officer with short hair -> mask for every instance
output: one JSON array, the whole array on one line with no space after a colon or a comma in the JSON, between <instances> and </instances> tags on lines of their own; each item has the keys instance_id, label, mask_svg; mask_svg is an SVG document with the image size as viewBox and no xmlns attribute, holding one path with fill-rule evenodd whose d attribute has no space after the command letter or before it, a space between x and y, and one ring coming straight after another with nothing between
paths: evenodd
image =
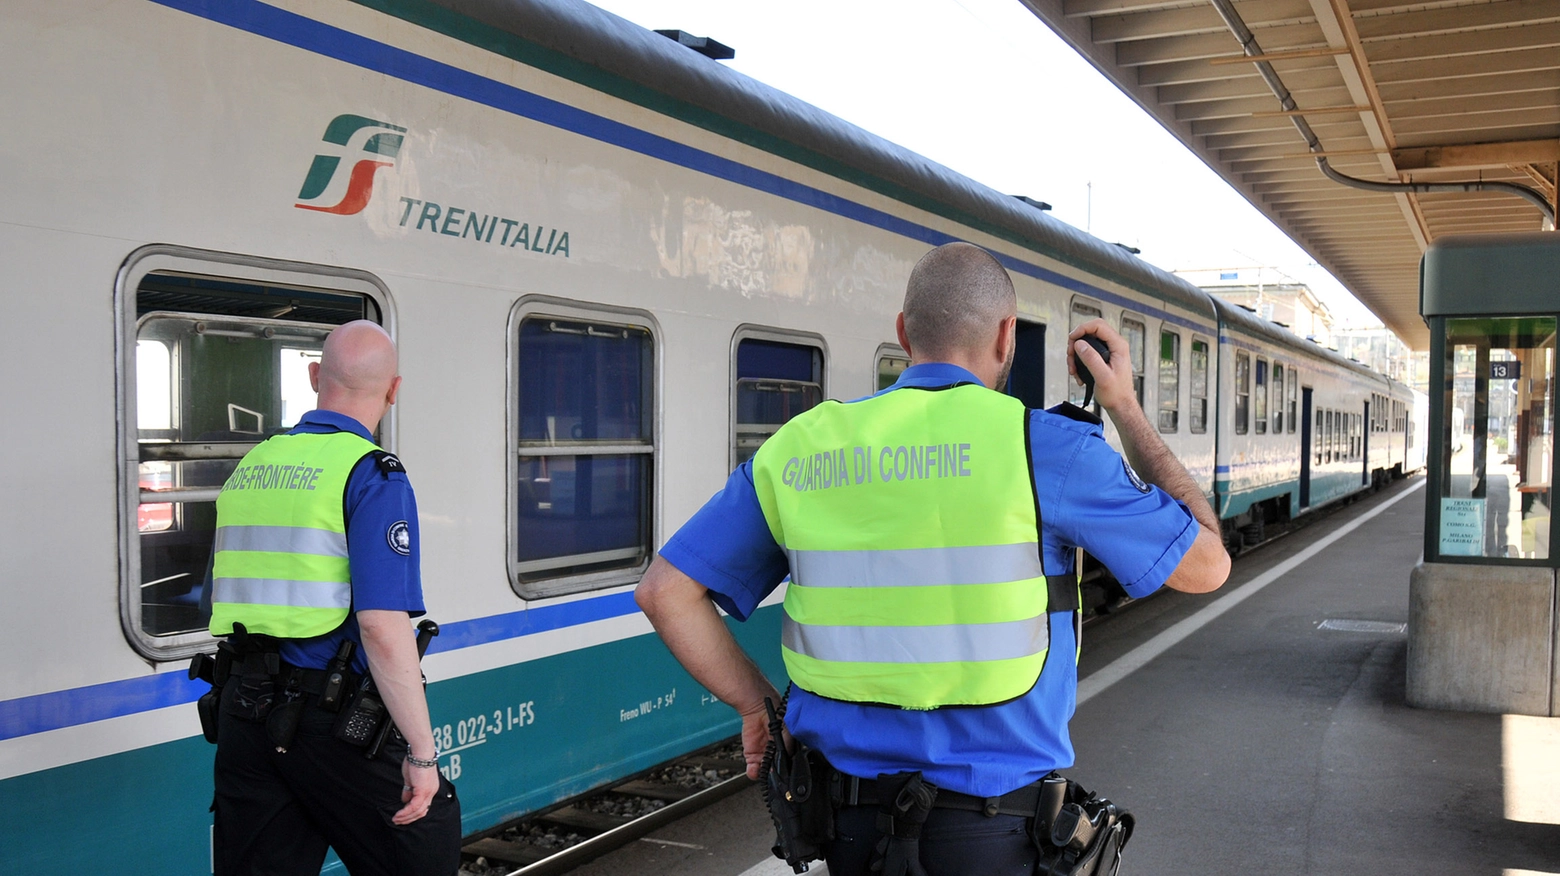
<instances>
[{"instance_id":1,"label":"officer with short hair","mask_svg":"<svg viewBox=\"0 0 1560 876\"><path fill-rule=\"evenodd\" d=\"M289 433L270 438L245 455L219 495L211 589L211 633L227 638L219 650L212 710L216 738L214 864L216 874L317 874L330 846L354 874L455 874L459 866L460 810L453 786L441 775L422 682L417 641L408 617L423 614L415 498L403 465L373 442L371 434L395 402L400 385L395 344L378 324L357 320L333 330L308 374L320 401ZM371 760L364 739L384 740ZM398 732L381 731L385 711Z\"/></svg>"},{"instance_id":2,"label":"officer with short hair","mask_svg":"<svg viewBox=\"0 0 1560 876\"><path fill-rule=\"evenodd\" d=\"M1067 726L1076 702L1076 546L1098 558L1134 597L1166 585L1190 593L1221 586L1230 570L1217 519L1194 481L1169 451L1135 400L1128 345L1107 323L1095 319L1073 331L1068 344L1096 379L1098 400L1117 427L1129 464L1103 440L1100 420L1071 404L1039 412L993 389L1005 386L1015 347L1016 301L1011 279L992 255L970 244L953 243L931 250L912 270L897 330L912 363L891 388L851 403L826 402L784 424L666 544L638 587L637 600L673 653L695 678L741 714L748 773L755 778L769 736L764 702L781 697L731 637L715 607L744 621L787 575L781 650L791 682L784 725L796 742L821 753L836 772L835 837L824 845L831 876L879 873L982 874L1033 873L1040 850L1016 801L1035 811L1039 782L1074 762ZM897 799L930 801L929 812L908 818L884 808ZM1087 334L1106 342L1109 365L1082 339Z\"/></svg>"}]
</instances>

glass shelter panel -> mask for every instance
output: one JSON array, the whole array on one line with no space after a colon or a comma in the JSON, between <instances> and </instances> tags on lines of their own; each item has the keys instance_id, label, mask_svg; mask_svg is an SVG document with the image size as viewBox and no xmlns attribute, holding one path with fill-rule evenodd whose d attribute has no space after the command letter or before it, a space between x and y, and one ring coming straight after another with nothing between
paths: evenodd
<instances>
[{"instance_id":1,"label":"glass shelter panel","mask_svg":"<svg viewBox=\"0 0 1560 876\"><path fill-rule=\"evenodd\" d=\"M1432 543L1440 557L1494 557L1544 561L1550 557L1552 478L1554 470L1554 398L1556 318L1550 317L1447 319L1444 349L1444 408L1437 537Z\"/></svg>"}]
</instances>

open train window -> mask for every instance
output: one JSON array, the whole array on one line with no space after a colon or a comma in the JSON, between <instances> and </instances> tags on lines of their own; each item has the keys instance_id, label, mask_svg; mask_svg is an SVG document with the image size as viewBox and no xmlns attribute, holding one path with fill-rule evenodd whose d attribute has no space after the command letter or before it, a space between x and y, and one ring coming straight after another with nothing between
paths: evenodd
<instances>
[{"instance_id":1,"label":"open train window","mask_svg":"<svg viewBox=\"0 0 1560 876\"><path fill-rule=\"evenodd\" d=\"M1102 317L1102 310L1098 305L1083 299L1074 299L1071 305L1069 328L1069 334L1085 322ZM1076 381L1070 380L1067 400L1072 404L1081 405L1085 397L1085 389Z\"/></svg>"},{"instance_id":2,"label":"open train window","mask_svg":"<svg viewBox=\"0 0 1560 876\"><path fill-rule=\"evenodd\" d=\"M1272 430L1274 434L1280 434L1284 431L1283 427L1285 392L1285 370L1282 364L1275 361L1272 365L1273 421Z\"/></svg>"},{"instance_id":3,"label":"open train window","mask_svg":"<svg viewBox=\"0 0 1560 876\"><path fill-rule=\"evenodd\" d=\"M1032 409L1044 408L1045 352L1045 324L1020 319L1017 323L1015 333L1015 349L1012 367L1005 391Z\"/></svg>"},{"instance_id":4,"label":"open train window","mask_svg":"<svg viewBox=\"0 0 1560 876\"><path fill-rule=\"evenodd\" d=\"M1134 389L1140 408L1144 403L1146 360L1146 327L1142 321L1132 318L1123 318L1121 325L1122 334L1129 346L1129 357L1132 365Z\"/></svg>"},{"instance_id":5,"label":"open train window","mask_svg":"<svg viewBox=\"0 0 1560 876\"><path fill-rule=\"evenodd\" d=\"M1158 380L1158 428L1161 433L1174 433L1178 431L1181 346L1181 336L1174 331L1162 330L1159 357Z\"/></svg>"},{"instance_id":6,"label":"open train window","mask_svg":"<svg viewBox=\"0 0 1560 876\"><path fill-rule=\"evenodd\" d=\"M1255 361L1254 420L1256 434L1266 434L1268 428L1267 411L1269 398L1268 375L1268 360L1259 356Z\"/></svg>"},{"instance_id":7,"label":"open train window","mask_svg":"<svg viewBox=\"0 0 1560 876\"><path fill-rule=\"evenodd\" d=\"M511 499L510 568L514 590L527 600L634 582L650 561L653 532L653 480L656 448L654 424L655 334L649 320L633 314L522 302L514 320Z\"/></svg>"},{"instance_id":8,"label":"open train window","mask_svg":"<svg viewBox=\"0 0 1560 876\"><path fill-rule=\"evenodd\" d=\"M786 422L820 403L823 398L824 354L821 339L755 329L743 328L736 335L733 352L733 379L731 463L733 468L752 458L760 446Z\"/></svg>"},{"instance_id":9,"label":"open train window","mask_svg":"<svg viewBox=\"0 0 1560 876\"><path fill-rule=\"evenodd\" d=\"M1234 375L1236 399L1234 410L1234 433L1239 434L1247 434L1249 427L1250 397L1251 389L1251 355L1239 350L1236 354Z\"/></svg>"},{"instance_id":10,"label":"open train window","mask_svg":"<svg viewBox=\"0 0 1560 876\"><path fill-rule=\"evenodd\" d=\"M202 599L215 529L216 495L243 455L267 437L284 432L316 404L306 365L318 357L326 335L336 326L363 317L384 323L384 287L369 274L161 246L143 248L128 259L116 291L120 330L120 376L122 488L121 615L127 638L140 653L152 659L176 659L211 645Z\"/></svg>"},{"instance_id":11,"label":"open train window","mask_svg":"<svg viewBox=\"0 0 1560 876\"><path fill-rule=\"evenodd\" d=\"M910 359L903 349L897 345L883 345L877 352L876 358L874 391L881 391L893 385L910 364Z\"/></svg>"}]
</instances>

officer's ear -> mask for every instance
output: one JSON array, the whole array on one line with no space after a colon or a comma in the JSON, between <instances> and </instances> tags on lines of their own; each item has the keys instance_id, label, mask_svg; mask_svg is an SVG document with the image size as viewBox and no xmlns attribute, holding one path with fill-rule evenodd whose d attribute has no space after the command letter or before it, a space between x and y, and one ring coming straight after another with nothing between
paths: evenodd
<instances>
[{"instance_id":1,"label":"officer's ear","mask_svg":"<svg viewBox=\"0 0 1560 876\"><path fill-rule=\"evenodd\" d=\"M319 390L319 375L321 366L319 361L310 361L307 366L308 375L312 390L318 395Z\"/></svg>"},{"instance_id":2,"label":"officer's ear","mask_svg":"<svg viewBox=\"0 0 1560 876\"><path fill-rule=\"evenodd\" d=\"M400 375L396 375L392 380L385 399L387 406L393 406L396 402L398 392L402 379Z\"/></svg>"},{"instance_id":3,"label":"officer's ear","mask_svg":"<svg viewBox=\"0 0 1560 876\"><path fill-rule=\"evenodd\" d=\"M896 332L899 343L907 355L913 358L913 354L908 336L905 330L905 315L901 311L896 318Z\"/></svg>"}]
</instances>

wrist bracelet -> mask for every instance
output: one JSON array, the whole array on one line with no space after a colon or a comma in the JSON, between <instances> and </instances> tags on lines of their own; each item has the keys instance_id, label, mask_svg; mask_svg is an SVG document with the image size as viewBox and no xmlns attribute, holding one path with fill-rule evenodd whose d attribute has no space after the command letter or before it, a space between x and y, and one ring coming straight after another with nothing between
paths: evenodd
<instances>
[{"instance_id":1,"label":"wrist bracelet","mask_svg":"<svg viewBox=\"0 0 1560 876\"><path fill-rule=\"evenodd\" d=\"M438 764L437 759L437 750L434 757L430 759L422 759L415 756L409 750L404 759L404 761L414 767L428 769L437 768Z\"/></svg>"}]
</instances>

